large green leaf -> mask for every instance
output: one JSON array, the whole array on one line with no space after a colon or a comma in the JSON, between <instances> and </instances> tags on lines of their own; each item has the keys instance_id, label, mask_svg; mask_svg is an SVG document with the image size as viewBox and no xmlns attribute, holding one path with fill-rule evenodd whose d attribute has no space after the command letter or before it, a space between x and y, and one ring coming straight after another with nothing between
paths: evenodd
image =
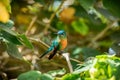
<instances>
[{"instance_id":1,"label":"large green leaf","mask_svg":"<svg viewBox=\"0 0 120 80\"><path fill-rule=\"evenodd\" d=\"M98 13L99 11L99 15L100 14L106 18L108 20L115 20L117 18L115 16L110 13L111 12L106 9L97 7L95 8ZM104 21L104 18L103 19Z\"/></svg>"},{"instance_id":2,"label":"large green leaf","mask_svg":"<svg viewBox=\"0 0 120 80\"><path fill-rule=\"evenodd\" d=\"M25 73L24 73L18 76L18 80L53 80L52 76L51 76L48 74L41 74L41 72L37 71L30 71Z\"/></svg>"},{"instance_id":3,"label":"large green leaf","mask_svg":"<svg viewBox=\"0 0 120 80\"><path fill-rule=\"evenodd\" d=\"M23 41L21 42L27 46L27 47L32 48L33 48L33 45L32 44L27 38L24 34L22 34L18 35L18 36L20 40L21 41Z\"/></svg>"},{"instance_id":4,"label":"large green leaf","mask_svg":"<svg viewBox=\"0 0 120 80\"><path fill-rule=\"evenodd\" d=\"M0 34L1 34L0 37L8 42L12 42L10 43L21 45L21 42L27 46L27 47L32 48L33 48L32 44L30 42L24 34L18 34L10 29L12 26L13 28L14 23L11 21L7 22L9 23L0 23L1 28L0 26L1 31Z\"/></svg>"},{"instance_id":5,"label":"large green leaf","mask_svg":"<svg viewBox=\"0 0 120 80\"><path fill-rule=\"evenodd\" d=\"M119 11L120 7L120 0L102 0L103 2L103 4L105 7L106 8L115 16L120 18L120 9Z\"/></svg>"},{"instance_id":6,"label":"large green leaf","mask_svg":"<svg viewBox=\"0 0 120 80\"><path fill-rule=\"evenodd\" d=\"M11 43L7 43L7 53L11 56L18 59L23 60L22 55L20 54L16 45Z\"/></svg>"},{"instance_id":7,"label":"large green leaf","mask_svg":"<svg viewBox=\"0 0 120 80\"><path fill-rule=\"evenodd\" d=\"M54 80L54 79L51 75L44 73L46 74L42 74L40 80Z\"/></svg>"},{"instance_id":8,"label":"large green leaf","mask_svg":"<svg viewBox=\"0 0 120 80\"><path fill-rule=\"evenodd\" d=\"M12 26L13 28L14 22L10 20L6 23L4 23L0 22L0 38L4 40L4 41L11 42L11 43L21 45L21 42L18 40L17 33L11 30Z\"/></svg>"},{"instance_id":9,"label":"large green leaf","mask_svg":"<svg viewBox=\"0 0 120 80\"><path fill-rule=\"evenodd\" d=\"M21 43L18 38L19 37L15 36L15 33L14 33L9 29L6 28L6 29L0 31L0 35L1 33L0 38L7 42L15 44L21 45Z\"/></svg>"},{"instance_id":10,"label":"large green leaf","mask_svg":"<svg viewBox=\"0 0 120 80\"><path fill-rule=\"evenodd\" d=\"M87 11L91 8L93 7L94 3L96 0L79 0L81 6Z\"/></svg>"},{"instance_id":11,"label":"large green leaf","mask_svg":"<svg viewBox=\"0 0 120 80\"><path fill-rule=\"evenodd\" d=\"M84 20L80 19L78 21L74 21L72 24L72 26L76 32L77 32L83 35L87 35L87 34L89 30L88 26L86 25Z\"/></svg>"},{"instance_id":12,"label":"large green leaf","mask_svg":"<svg viewBox=\"0 0 120 80\"><path fill-rule=\"evenodd\" d=\"M41 74L41 72L37 71L28 71L30 72L22 73L22 74L18 76L18 80L40 80Z\"/></svg>"},{"instance_id":13,"label":"large green leaf","mask_svg":"<svg viewBox=\"0 0 120 80\"><path fill-rule=\"evenodd\" d=\"M92 21L94 23L95 21L95 24L98 20L100 23L99 19L101 19L101 21L105 23L107 20L104 16L99 13L94 7L95 3L96 0L79 0L80 4L78 8L77 9L78 11L75 12L80 14L78 15L82 14L84 16L86 15L86 17ZM81 9L79 8L82 7ZM83 14L81 13L85 13ZM81 6L80 7L80 5L81 5ZM83 9L82 10L82 8L83 8ZM78 10L78 9L79 9L80 10Z\"/></svg>"}]
</instances>

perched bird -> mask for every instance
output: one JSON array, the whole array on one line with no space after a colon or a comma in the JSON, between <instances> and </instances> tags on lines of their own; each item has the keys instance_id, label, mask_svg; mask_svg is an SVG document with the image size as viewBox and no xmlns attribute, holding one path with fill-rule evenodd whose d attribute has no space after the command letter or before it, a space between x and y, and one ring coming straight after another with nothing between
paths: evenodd
<instances>
[{"instance_id":1,"label":"perched bird","mask_svg":"<svg viewBox=\"0 0 120 80\"><path fill-rule=\"evenodd\" d=\"M63 51L66 47L67 45L67 38L66 34L64 30L61 30L56 33L57 35L56 39L52 41L52 43L50 47L51 48L47 48L49 49L39 57L41 58L47 54L49 53L53 53L51 54L50 55L48 59L49 59L49 60L53 58L55 54L59 51Z\"/></svg>"}]
</instances>

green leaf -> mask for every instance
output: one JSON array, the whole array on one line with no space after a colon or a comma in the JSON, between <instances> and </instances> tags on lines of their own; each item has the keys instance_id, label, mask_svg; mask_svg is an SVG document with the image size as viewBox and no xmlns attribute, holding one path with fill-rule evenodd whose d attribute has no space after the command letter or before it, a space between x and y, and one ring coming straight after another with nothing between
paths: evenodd
<instances>
[{"instance_id":1,"label":"green leaf","mask_svg":"<svg viewBox=\"0 0 120 80\"><path fill-rule=\"evenodd\" d=\"M9 28L12 28L14 24L13 21L9 20L7 23L4 23L0 22L0 38L6 41L7 42L12 42L10 43L21 45L21 42L18 40L17 33L16 33Z\"/></svg>"},{"instance_id":2,"label":"green leaf","mask_svg":"<svg viewBox=\"0 0 120 80\"><path fill-rule=\"evenodd\" d=\"M7 53L11 56L18 59L23 60L22 56L19 52L17 46L11 43L7 43Z\"/></svg>"},{"instance_id":3,"label":"green leaf","mask_svg":"<svg viewBox=\"0 0 120 80\"><path fill-rule=\"evenodd\" d=\"M18 35L17 34L17 33L13 31L9 28L5 27L1 27L3 28L0 28L1 29L6 32L14 36Z\"/></svg>"},{"instance_id":4,"label":"green leaf","mask_svg":"<svg viewBox=\"0 0 120 80\"><path fill-rule=\"evenodd\" d=\"M90 8L92 9L88 12L80 5L79 4L71 6L74 7L76 10L75 16L78 18L80 18L84 19L84 23L88 24L86 25L90 27L88 28L95 31L100 31L104 29L106 27L105 22L106 22L106 18L103 16L101 15L103 14L101 14L93 8ZM110 15L109 17L111 17ZM105 14L105 16L106 16L106 15Z\"/></svg>"},{"instance_id":5,"label":"green leaf","mask_svg":"<svg viewBox=\"0 0 120 80\"><path fill-rule=\"evenodd\" d=\"M32 49L33 47L32 43L30 42L24 34L21 34L17 36L19 37L19 38L22 43L24 44L28 47Z\"/></svg>"},{"instance_id":6,"label":"green leaf","mask_svg":"<svg viewBox=\"0 0 120 80\"><path fill-rule=\"evenodd\" d=\"M90 61L87 61L83 64L78 66L73 73L74 74L78 74L86 71L90 69L91 69L92 65L93 67L93 61L94 63L96 62L92 60L88 60Z\"/></svg>"},{"instance_id":7,"label":"green leaf","mask_svg":"<svg viewBox=\"0 0 120 80\"><path fill-rule=\"evenodd\" d=\"M120 18L120 9L119 11L120 7L120 0L102 0L103 2L103 4L105 7L106 8L115 16Z\"/></svg>"},{"instance_id":8,"label":"green leaf","mask_svg":"<svg viewBox=\"0 0 120 80\"><path fill-rule=\"evenodd\" d=\"M95 8L98 13L99 11L99 15L100 13L102 18L103 15L107 20L115 20L115 16L110 13L107 9L97 7ZM103 19L104 21L104 18Z\"/></svg>"},{"instance_id":9,"label":"green leaf","mask_svg":"<svg viewBox=\"0 0 120 80\"><path fill-rule=\"evenodd\" d=\"M79 74L67 74L63 76L62 79L63 80L81 80Z\"/></svg>"},{"instance_id":10,"label":"green leaf","mask_svg":"<svg viewBox=\"0 0 120 80\"><path fill-rule=\"evenodd\" d=\"M40 80L54 80L52 76L48 74L42 74L40 78Z\"/></svg>"},{"instance_id":11,"label":"green leaf","mask_svg":"<svg viewBox=\"0 0 120 80\"><path fill-rule=\"evenodd\" d=\"M2 27L5 28L3 27L12 28L14 24L15 23L11 20L10 20L6 23L4 23L0 22L0 27Z\"/></svg>"},{"instance_id":12,"label":"green leaf","mask_svg":"<svg viewBox=\"0 0 120 80\"><path fill-rule=\"evenodd\" d=\"M48 74L41 74L41 72L37 71L28 71L30 72L22 73L22 74L18 76L18 80L53 80L52 76L51 76Z\"/></svg>"},{"instance_id":13,"label":"green leaf","mask_svg":"<svg viewBox=\"0 0 120 80\"><path fill-rule=\"evenodd\" d=\"M28 71L30 72L22 73L22 74L18 76L18 80L42 80L40 79L41 75L41 72L37 71Z\"/></svg>"},{"instance_id":14,"label":"green leaf","mask_svg":"<svg viewBox=\"0 0 120 80\"><path fill-rule=\"evenodd\" d=\"M81 6L87 11L92 7L93 7L94 3L96 0L79 0Z\"/></svg>"},{"instance_id":15,"label":"green leaf","mask_svg":"<svg viewBox=\"0 0 120 80\"><path fill-rule=\"evenodd\" d=\"M64 27L67 27L63 22L60 21L56 22L54 22L53 26L55 26L55 23L56 23L57 28L60 29L64 29Z\"/></svg>"},{"instance_id":16,"label":"green leaf","mask_svg":"<svg viewBox=\"0 0 120 80\"><path fill-rule=\"evenodd\" d=\"M0 31L0 35L1 33L0 38L1 38L5 41L11 43L19 45L21 45L21 42L17 39L19 38L15 36L16 34L9 29L5 28L4 29Z\"/></svg>"},{"instance_id":17,"label":"green leaf","mask_svg":"<svg viewBox=\"0 0 120 80\"><path fill-rule=\"evenodd\" d=\"M59 70L55 70L47 72L49 74L53 76L60 75L66 74L64 73L66 72L65 69L61 69Z\"/></svg>"},{"instance_id":18,"label":"green leaf","mask_svg":"<svg viewBox=\"0 0 120 80\"><path fill-rule=\"evenodd\" d=\"M87 35L87 34L89 31L89 29L87 25L86 25L84 20L80 19L78 21L74 21L72 24L72 26L76 32L80 33L82 35Z\"/></svg>"}]
</instances>

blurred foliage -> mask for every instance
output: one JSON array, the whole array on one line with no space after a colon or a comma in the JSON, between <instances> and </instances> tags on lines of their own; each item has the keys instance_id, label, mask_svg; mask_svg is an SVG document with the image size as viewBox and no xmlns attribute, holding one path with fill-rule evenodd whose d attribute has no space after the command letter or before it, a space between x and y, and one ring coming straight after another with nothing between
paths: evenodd
<instances>
[{"instance_id":1,"label":"blurred foliage","mask_svg":"<svg viewBox=\"0 0 120 80\"><path fill-rule=\"evenodd\" d=\"M62 78L62 80L97 80L95 79L102 80L119 80L119 76L120 72L119 73L120 63L119 65L120 61L120 58L118 58L114 56L104 55L99 55L101 56L96 56L94 59L86 61L85 63L81 65L81 64L77 67L73 73L64 75Z\"/></svg>"},{"instance_id":2,"label":"blurred foliage","mask_svg":"<svg viewBox=\"0 0 120 80\"><path fill-rule=\"evenodd\" d=\"M94 80L98 79L100 80L104 79L107 80L119 80L119 74L120 40L120 14L119 8L120 10L119 0L0 0L0 66L0 79L9 79L18 78L18 80L35 80L39 79L42 80L46 79L51 80L89 80ZM68 38L68 45L65 51L70 53L71 62L74 70L73 73L69 73L69 70L66 61L61 57L59 55L54 57L50 62L46 57L42 59L39 59L39 55L43 53L47 49L51 42L57 35L53 34L62 29L65 30L67 34ZM107 55L114 55L118 57L110 56ZM106 55L100 55L104 53Z\"/></svg>"},{"instance_id":3,"label":"blurred foliage","mask_svg":"<svg viewBox=\"0 0 120 80\"><path fill-rule=\"evenodd\" d=\"M19 80L47 80L45 79L49 80L53 80L52 76L51 76L47 74L41 74L41 72L37 71L30 71L25 73L24 73L19 76L18 79Z\"/></svg>"}]
</instances>

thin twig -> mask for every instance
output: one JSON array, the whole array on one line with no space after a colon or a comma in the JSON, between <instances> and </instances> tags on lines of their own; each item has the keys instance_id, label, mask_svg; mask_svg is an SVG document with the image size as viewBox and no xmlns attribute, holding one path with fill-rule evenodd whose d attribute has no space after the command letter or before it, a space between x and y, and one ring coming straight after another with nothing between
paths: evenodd
<instances>
[{"instance_id":1,"label":"thin twig","mask_svg":"<svg viewBox=\"0 0 120 80\"><path fill-rule=\"evenodd\" d=\"M36 22L41 25L44 26L46 26L46 24L39 20L36 21ZM51 26L49 26L49 30L50 29L55 32L58 30L56 29Z\"/></svg>"},{"instance_id":2,"label":"thin twig","mask_svg":"<svg viewBox=\"0 0 120 80\"><path fill-rule=\"evenodd\" d=\"M37 19L37 16L34 16L32 19L32 20L29 25L27 30L26 30L25 34L28 35L28 34L32 28L33 26L33 25Z\"/></svg>"},{"instance_id":3,"label":"thin twig","mask_svg":"<svg viewBox=\"0 0 120 80\"><path fill-rule=\"evenodd\" d=\"M60 5L55 12L51 15L50 20L50 24L51 22L55 16L56 14L61 8L64 3L65 0L62 0L61 4Z\"/></svg>"},{"instance_id":4,"label":"thin twig","mask_svg":"<svg viewBox=\"0 0 120 80\"><path fill-rule=\"evenodd\" d=\"M110 23L109 22L106 28L99 33L97 33L99 34L95 36L88 45L90 48L93 44L94 45L95 42L103 37L104 37L105 33L114 25L115 22L116 24L116 21L114 21Z\"/></svg>"},{"instance_id":5,"label":"thin twig","mask_svg":"<svg viewBox=\"0 0 120 80\"><path fill-rule=\"evenodd\" d=\"M29 38L29 39L31 42L36 44L40 46L40 47L44 47L46 49L50 47L47 45L47 44L40 40L39 39Z\"/></svg>"},{"instance_id":6,"label":"thin twig","mask_svg":"<svg viewBox=\"0 0 120 80\"><path fill-rule=\"evenodd\" d=\"M49 29L50 25L56 14L61 8L64 3L65 0L62 0L61 4L60 5L57 9L51 16L49 20L49 24L48 22L45 28L44 31L45 32Z\"/></svg>"},{"instance_id":7,"label":"thin twig","mask_svg":"<svg viewBox=\"0 0 120 80\"><path fill-rule=\"evenodd\" d=\"M70 58L70 60L76 62L80 64L82 64L84 63L76 59L72 58Z\"/></svg>"}]
</instances>

